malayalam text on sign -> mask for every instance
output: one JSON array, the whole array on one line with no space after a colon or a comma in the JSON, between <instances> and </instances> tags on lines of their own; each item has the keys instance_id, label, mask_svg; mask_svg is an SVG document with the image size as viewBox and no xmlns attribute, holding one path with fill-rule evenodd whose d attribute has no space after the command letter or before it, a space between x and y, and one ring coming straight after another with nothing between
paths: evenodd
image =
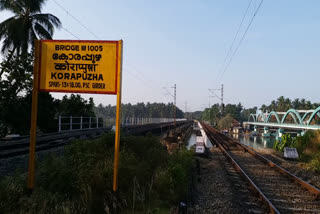
<instances>
[{"instance_id":1,"label":"malayalam text on sign","mask_svg":"<svg viewBox=\"0 0 320 214\"><path fill-rule=\"evenodd\" d=\"M119 59L121 58L119 48L119 41L72 41L45 40L41 41L40 62L40 91L62 92L87 93L116 94L117 84L117 78L120 64Z\"/></svg>"}]
</instances>

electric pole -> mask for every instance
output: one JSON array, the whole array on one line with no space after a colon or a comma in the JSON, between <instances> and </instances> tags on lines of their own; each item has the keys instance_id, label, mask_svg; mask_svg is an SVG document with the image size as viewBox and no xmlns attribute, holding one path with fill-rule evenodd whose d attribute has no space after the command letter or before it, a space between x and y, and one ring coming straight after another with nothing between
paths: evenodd
<instances>
[{"instance_id":1,"label":"electric pole","mask_svg":"<svg viewBox=\"0 0 320 214\"><path fill-rule=\"evenodd\" d=\"M173 85L175 86L171 88L174 88L174 125L176 129L176 84Z\"/></svg>"},{"instance_id":2,"label":"electric pole","mask_svg":"<svg viewBox=\"0 0 320 214\"><path fill-rule=\"evenodd\" d=\"M165 89L167 92L166 96L167 95L169 95L173 97L174 99L174 103L172 104L174 104L173 108L174 120L174 125L176 128L176 85L175 83L173 87L170 87L174 89L174 94L173 96L171 92L170 94L170 91L165 87L162 88Z\"/></svg>"},{"instance_id":3,"label":"electric pole","mask_svg":"<svg viewBox=\"0 0 320 214\"><path fill-rule=\"evenodd\" d=\"M223 100L223 83L221 86L221 113L223 116L224 111Z\"/></svg>"},{"instance_id":4,"label":"electric pole","mask_svg":"<svg viewBox=\"0 0 320 214\"><path fill-rule=\"evenodd\" d=\"M209 99L209 124L211 124L211 110L210 101L210 97Z\"/></svg>"},{"instance_id":5,"label":"electric pole","mask_svg":"<svg viewBox=\"0 0 320 214\"><path fill-rule=\"evenodd\" d=\"M209 90L214 96L212 97L215 97L219 99L220 99L221 103L221 110L220 108L221 113L221 117L222 117L224 112L223 99L223 92L224 88L223 87L223 83L221 86L221 89L209 89ZM221 95L219 98L218 94L217 96L214 91L221 91Z\"/></svg>"},{"instance_id":6,"label":"electric pole","mask_svg":"<svg viewBox=\"0 0 320 214\"><path fill-rule=\"evenodd\" d=\"M186 119L187 111L187 101L185 101L185 117Z\"/></svg>"}]
</instances>

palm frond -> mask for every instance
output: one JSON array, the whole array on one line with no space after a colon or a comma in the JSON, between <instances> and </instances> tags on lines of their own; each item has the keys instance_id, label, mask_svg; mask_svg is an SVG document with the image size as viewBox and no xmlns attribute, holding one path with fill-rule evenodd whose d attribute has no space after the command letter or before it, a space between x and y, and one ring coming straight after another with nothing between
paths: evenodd
<instances>
[{"instance_id":1,"label":"palm frond","mask_svg":"<svg viewBox=\"0 0 320 214\"><path fill-rule=\"evenodd\" d=\"M55 25L53 26L57 28L61 27L61 23L59 19L55 16L51 14L34 14L32 15L32 19L33 19L42 24L46 25L50 23L52 25L50 26ZM49 29L49 26L48 27Z\"/></svg>"},{"instance_id":2,"label":"palm frond","mask_svg":"<svg viewBox=\"0 0 320 214\"><path fill-rule=\"evenodd\" d=\"M41 11L43 5L46 0L28 0L28 6L30 10L31 13L36 13Z\"/></svg>"},{"instance_id":3,"label":"palm frond","mask_svg":"<svg viewBox=\"0 0 320 214\"><path fill-rule=\"evenodd\" d=\"M8 10L14 13L15 14L21 14L25 11L23 5L23 3L21 3L21 0L0 0L0 11L3 10Z\"/></svg>"},{"instance_id":4,"label":"palm frond","mask_svg":"<svg viewBox=\"0 0 320 214\"><path fill-rule=\"evenodd\" d=\"M0 35L4 40L3 39L2 53L6 53L8 51L12 50L13 47L16 47L16 50L20 50L22 46L22 41L24 40L23 29L23 20L19 18L18 19L14 18L9 18L12 19L5 23L1 23L0 26Z\"/></svg>"},{"instance_id":5,"label":"palm frond","mask_svg":"<svg viewBox=\"0 0 320 214\"><path fill-rule=\"evenodd\" d=\"M61 27L61 23L59 19L55 16L51 14L41 14L41 10L42 6L46 0L0 0L0 10L8 10L14 13L14 16L0 23L0 40L3 44L1 48L1 52L4 53L14 48L19 55L22 52L28 52L30 45L33 45L34 39L40 38L41 39L51 39L55 28Z\"/></svg>"},{"instance_id":6,"label":"palm frond","mask_svg":"<svg viewBox=\"0 0 320 214\"><path fill-rule=\"evenodd\" d=\"M13 41L7 38L6 37L3 41L3 46L2 44L1 52L6 55L8 52L14 49L14 43L12 42Z\"/></svg>"},{"instance_id":7,"label":"palm frond","mask_svg":"<svg viewBox=\"0 0 320 214\"><path fill-rule=\"evenodd\" d=\"M14 24L14 22L16 19L15 15L14 17L9 18L0 23L0 40L5 37L6 34L10 25Z\"/></svg>"},{"instance_id":8,"label":"palm frond","mask_svg":"<svg viewBox=\"0 0 320 214\"><path fill-rule=\"evenodd\" d=\"M34 28L35 32L41 40L42 39L52 39L52 37L48 31L40 24L39 23L35 23Z\"/></svg>"}]
</instances>

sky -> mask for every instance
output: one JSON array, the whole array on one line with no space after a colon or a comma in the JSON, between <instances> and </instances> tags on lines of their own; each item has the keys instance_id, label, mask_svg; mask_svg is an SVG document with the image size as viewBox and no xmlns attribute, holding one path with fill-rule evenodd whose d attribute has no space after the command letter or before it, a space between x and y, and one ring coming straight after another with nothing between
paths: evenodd
<instances>
[{"instance_id":1,"label":"sky","mask_svg":"<svg viewBox=\"0 0 320 214\"><path fill-rule=\"evenodd\" d=\"M60 19L64 29L55 30L54 39L113 40L124 39L123 62L122 103L151 102L173 102L173 85L177 84L177 104L180 109L190 111L202 110L210 104L221 102L208 89L217 89L224 85L224 103L240 103L247 108L267 104L281 96L296 98L304 98L313 102L320 102L318 92L320 88L319 80L320 54L320 1L314 0L303 1L293 0L269 0L263 2L248 31L226 70L225 68L258 7L260 0L228 0L221 1L213 0L164 0L160 1L152 0L124 0L120 1L104 0L88 1L80 0L76 1L47 0L43 8L43 13L52 13ZM116 105L116 95L106 95L81 94L86 98L93 97L95 104ZM247 8L250 3L250 6L228 58L225 59ZM0 22L10 17L10 13L0 11ZM66 94L60 93L52 93L54 97L60 98ZM220 91L215 92L220 96Z\"/></svg>"}]
</instances>

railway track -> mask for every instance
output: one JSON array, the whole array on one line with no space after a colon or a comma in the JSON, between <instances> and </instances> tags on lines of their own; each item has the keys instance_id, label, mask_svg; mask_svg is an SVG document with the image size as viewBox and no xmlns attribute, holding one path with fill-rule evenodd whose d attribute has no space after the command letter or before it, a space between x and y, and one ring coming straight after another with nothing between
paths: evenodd
<instances>
[{"instance_id":1,"label":"railway track","mask_svg":"<svg viewBox=\"0 0 320 214\"><path fill-rule=\"evenodd\" d=\"M268 206L271 213L320 213L320 202L319 198L320 194L320 190L287 171L246 146L234 141L217 130L205 124L202 124L210 140L216 144L238 172L246 179L252 188L262 200L264 204Z\"/></svg>"},{"instance_id":2,"label":"railway track","mask_svg":"<svg viewBox=\"0 0 320 214\"><path fill-rule=\"evenodd\" d=\"M111 130L110 126L109 128L102 128L88 129L76 130L46 134L41 135L36 137L36 151L42 151L49 150L55 148L64 146L71 140L78 138L91 138L99 136L106 132ZM29 153L29 136L25 136L16 140L0 141L0 160L3 159L25 155ZM152 124L138 125L122 127L124 132L127 134L137 135L141 135L145 134L149 132L156 133L160 133L163 131L167 131L173 128L173 121L168 123L158 124ZM176 122L176 126L179 127L192 122L189 121Z\"/></svg>"},{"instance_id":3,"label":"railway track","mask_svg":"<svg viewBox=\"0 0 320 214\"><path fill-rule=\"evenodd\" d=\"M36 151L43 151L48 150L66 145L67 142L73 139L84 137L88 138L89 137L94 137L99 136L109 130L111 128L96 128L98 129L76 130L68 132L56 133L42 135L37 137ZM12 157L15 157L28 154L29 152L29 136L21 139L13 141L1 141L0 146L0 159L4 159Z\"/></svg>"},{"instance_id":4,"label":"railway track","mask_svg":"<svg viewBox=\"0 0 320 214\"><path fill-rule=\"evenodd\" d=\"M194 208L193 213L199 214L218 213L232 213L245 214L249 213L256 214L268 213L268 209L266 206L262 206L260 201L250 189L249 184L237 172L230 162L226 161L224 156L218 148L212 148L208 157L195 157L199 165L196 185L195 183L194 200Z\"/></svg>"}]
</instances>

